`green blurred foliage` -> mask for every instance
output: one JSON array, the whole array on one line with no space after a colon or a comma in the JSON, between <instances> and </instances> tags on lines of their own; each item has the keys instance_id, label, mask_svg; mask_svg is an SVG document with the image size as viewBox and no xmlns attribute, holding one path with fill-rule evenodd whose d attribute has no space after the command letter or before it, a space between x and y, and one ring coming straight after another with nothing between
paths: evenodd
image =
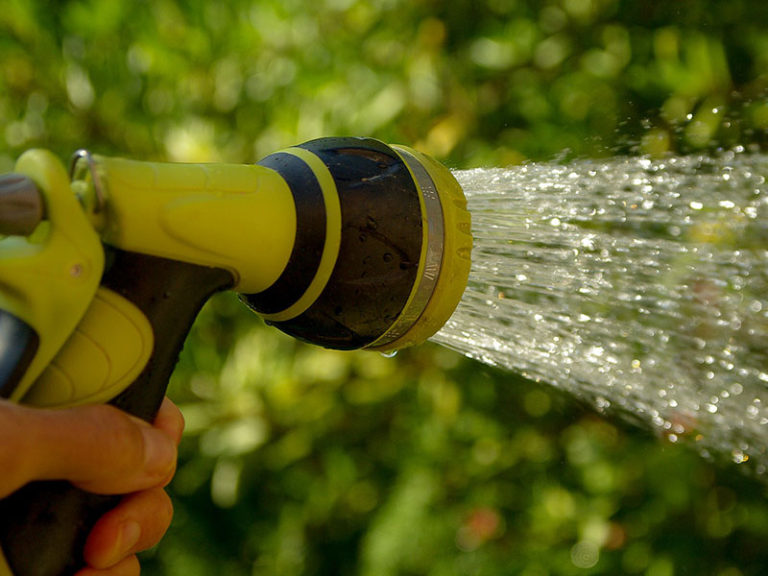
<instances>
[{"instance_id":1,"label":"green blurred foliage","mask_svg":"<svg viewBox=\"0 0 768 576\"><path fill-rule=\"evenodd\" d=\"M634 150L658 153L764 142L768 120L768 34L768 6L760 0L646 2L622 0L455 0L385 1L341 0L231 1L226 3L158 1L60 2L4 0L0 21L1 79L0 114L6 151L4 165L29 145L46 144L68 154L70 142L95 146L103 151L180 160L253 160L298 141L330 134L362 134L413 144L454 165L504 164L551 157L567 149L578 155L599 155Z\"/></svg>"},{"instance_id":2,"label":"green blurred foliage","mask_svg":"<svg viewBox=\"0 0 768 576\"><path fill-rule=\"evenodd\" d=\"M503 165L567 155L659 154L738 147L761 149L768 131L768 4L762 0L542 0L378 0L88 1L0 0L0 171L11 170L14 159L28 147L45 146L65 157L78 147L144 159L253 161L282 147L322 135L366 135L414 145L452 166ZM308 347L270 329L243 310L231 294L214 298L197 321L171 386L171 395L182 405L188 424L177 476L172 485L176 520L162 545L144 556L145 574L320 575L526 575L614 574L747 576L768 572L768 507L765 488L727 463L708 463L687 450L602 418L556 391L477 364L430 344L388 358L366 353L338 353Z\"/></svg>"}]
</instances>

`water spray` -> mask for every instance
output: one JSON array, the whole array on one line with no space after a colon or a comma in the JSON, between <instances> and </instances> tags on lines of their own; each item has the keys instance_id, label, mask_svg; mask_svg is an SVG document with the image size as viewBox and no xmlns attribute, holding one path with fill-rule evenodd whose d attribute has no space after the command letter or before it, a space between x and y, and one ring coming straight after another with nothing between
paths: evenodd
<instances>
[{"instance_id":1,"label":"water spray","mask_svg":"<svg viewBox=\"0 0 768 576\"><path fill-rule=\"evenodd\" d=\"M456 312L433 340L481 361L565 390L610 417L622 418L670 442L690 446L711 460L738 465L740 471L764 479L768 476L768 164L768 157L741 149L709 155L670 156L658 159L631 157L528 164L507 169L478 169L454 173L465 191L473 220L474 250L469 285Z\"/></svg>"}]
</instances>

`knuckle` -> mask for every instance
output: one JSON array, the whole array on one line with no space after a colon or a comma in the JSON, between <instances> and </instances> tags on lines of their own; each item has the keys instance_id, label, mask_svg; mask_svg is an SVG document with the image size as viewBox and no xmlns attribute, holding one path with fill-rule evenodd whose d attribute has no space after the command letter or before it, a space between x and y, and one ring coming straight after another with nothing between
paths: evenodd
<instances>
[{"instance_id":1,"label":"knuckle","mask_svg":"<svg viewBox=\"0 0 768 576\"><path fill-rule=\"evenodd\" d=\"M163 532L170 526L173 517L174 511L173 504L171 498L163 489L162 494L161 502L158 508L158 512L162 518L164 527Z\"/></svg>"},{"instance_id":2,"label":"knuckle","mask_svg":"<svg viewBox=\"0 0 768 576\"><path fill-rule=\"evenodd\" d=\"M143 438L140 430L138 424L132 421L126 416L115 409L112 410L118 414L116 418L114 415L109 419L109 425L104 427L106 438L109 444L122 451L133 460L141 460L143 453Z\"/></svg>"},{"instance_id":3,"label":"knuckle","mask_svg":"<svg viewBox=\"0 0 768 576\"><path fill-rule=\"evenodd\" d=\"M88 407L88 417L92 419L92 423L100 436L99 443L104 451L103 456L109 463L114 472L120 474L134 470L142 466L144 458L144 445L143 436L140 429L140 424L118 409L111 406L104 405Z\"/></svg>"}]
</instances>

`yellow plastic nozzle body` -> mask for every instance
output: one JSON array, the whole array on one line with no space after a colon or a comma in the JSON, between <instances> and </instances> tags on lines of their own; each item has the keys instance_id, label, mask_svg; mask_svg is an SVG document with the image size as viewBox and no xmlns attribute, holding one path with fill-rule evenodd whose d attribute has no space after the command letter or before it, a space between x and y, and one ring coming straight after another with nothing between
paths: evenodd
<instances>
[{"instance_id":1,"label":"yellow plastic nozzle body","mask_svg":"<svg viewBox=\"0 0 768 576\"><path fill-rule=\"evenodd\" d=\"M70 187L68 175L62 163L51 152L35 149L25 153L18 159L15 170L33 180L43 197L47 221L29 237L7 237L0 242L0 308L9 312L32 328L39 337L39 344L34 357L9 399L19 401L62 346L85 313L96 292L103 272L104 258L102 245Z\"/></svg>"},{"instance_id":2,"label":"yellow plastic nozzle body","mask_svg":"<svg viewBox=\"0 0 768 576\"><path fill-rule=\"evenodd\" d=\"M104 227L99 233L105 243L127 251L142 253L195 264L226 269L233 275L237 292L259 292L271 286L286 266L291 253L296 232L296 212L292 194L284 180L274 171L257 165L154 163L95 156L96 167L107 197L105 204Z\"/></svg>"},{"instance_id":3,"label":"yellow plastic nozzle body","mask_svg":"<svg viewBox=\"0 0 768 576\"><path fill-rule=\"evenodd\" d=\"M98 285L105 266L102 243L130 252L136 252L229 271L239 292L258 292L272 285L287 265L296 235L296 211L293 196L285 181L273 170L256 165L151 163L95 156L94 165L104 199L100 213L88 214L78 202L62 164L48 151L31 151L20 159L16 170L31 177L46 195L47 234L41 240L5 239L0 246L0 306L33 327L40 338L39 352L11 399L39 406L59 407L108 401L130 384L147 363L153 348L152 331L141 311L119 295Z\"/></svg>"}]
</instances>

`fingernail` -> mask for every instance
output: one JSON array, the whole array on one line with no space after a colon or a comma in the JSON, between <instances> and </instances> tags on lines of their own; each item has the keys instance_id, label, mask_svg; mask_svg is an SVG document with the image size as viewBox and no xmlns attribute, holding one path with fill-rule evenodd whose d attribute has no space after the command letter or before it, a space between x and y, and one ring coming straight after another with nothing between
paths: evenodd
<instances>
[{"instance_id":1,"label":"fingernail","mask_svg":"<svg viewBox=\"0 0 768 576\"><path fill-rule=\"evenodd\" d=\"M112 558L113 563L116 564L133 552L133 548L138 542L141 535L141 529L139 524L135 521L130 520L125 522L121 525L117 541L113 549Z\"/></svg>"},{"instance_id":2,"label":"fingernail","mask_svg":"<svg viewBox=\"0 0 768 576\"><path fill-rule=\"evenodd\" d=\"M176 454L176 449L172 439L162 432L150 427L141 429L144 436L144 461L145 471L148 475L161 477L167 475L171 470L174 465Z\"/></svg>"}]
</instances>

